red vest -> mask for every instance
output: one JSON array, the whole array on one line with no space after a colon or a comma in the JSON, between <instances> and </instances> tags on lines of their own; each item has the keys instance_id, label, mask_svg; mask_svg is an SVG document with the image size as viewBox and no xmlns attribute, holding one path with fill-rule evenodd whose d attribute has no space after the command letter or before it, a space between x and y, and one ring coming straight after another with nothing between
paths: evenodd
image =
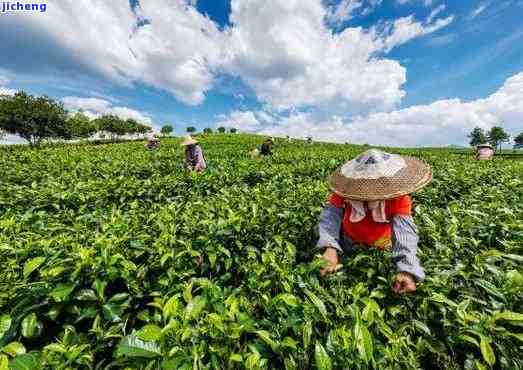
<instances>
[{"instance_id":1,"label":"red vest","mask_svg":"<svg viewBox=\"0 0 523 370\"><path fill-rule=\"evenodd\" d=\"M390 223L378 223L373 220L371 212L367 211L365 218L361 221L357 223L351 223L350 218L352 209L351 205L338 195L332 194L328 202L334 206L340 208L344 208L344 213L342 227L342 232L353 240L356 244L360 244L366 246L372 246L382 250L391 246L392 227ZM394 199L386 200L385 210L386 218L390 221L394 215L403 215L410 216L412 213L412 205L410 195L405 195Z\"/></svg>"}]
</instances>

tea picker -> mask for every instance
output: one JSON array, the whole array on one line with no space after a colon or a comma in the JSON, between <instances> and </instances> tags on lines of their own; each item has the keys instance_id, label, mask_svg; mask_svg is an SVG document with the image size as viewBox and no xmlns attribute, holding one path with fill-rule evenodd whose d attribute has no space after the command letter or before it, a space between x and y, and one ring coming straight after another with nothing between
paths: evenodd
<instances>
[{"instance_id":1,"label":"tea picker","mask_svg":"<svg viewBox=\"0 0 523 370\"><path fill-rule=\"evenodd\" d=\"M397 270L393 289L398 295L416 291L416 282L422 281L425 276L423 269L416 255L418 240L417 229L412 216L412 203L410 194L422 188L432 180L432 170L424 161L415 158L388 153L373 149L365 152L337 169L329 178L329 187L332 193L319 218L319 239L316 247L322 250L327 266L320 271L322 275L335 272L341 255L352 252L360 248L376 248L382 251L392 248L392 258Z\"/></svg>"},{"instance_id":2,"label":"tea picker","mask_svg":"<svg viewBox=\"0 0 523 370\"><path fill-rule=\"evenodd\" d=\"M148 135L147 142L145 145L146 148L151 150L155 150L160 148L160 142L158 136L153 132L152 132Z\"/></svg>"},{"instance_id":3,"label":"tea picker","mask_svg":"<svg viewBox=\"0 0 523 370\"><path fill-rule=\"evenodd\" d=\"M185 162L188 169L192 171L201 172L207 168L205 159L203 151L197 140L196 140L189 135L184 138L184 140L181 144L181 146L185 147Z\"/></svg>"},{"instance_id":4,"label":"tea picker","mask_svg":"<svg viewBox=\"0 0 523 370\"><path fill-rule=\"evenodd\" d=\"M273 137L268 137L262 145L260 151L260 155L263 156L268 156L274 154L272 153L272 149L274 142L274 141Z\"/></svg>"},{"instance_id":5,"label":"tea picker","mask_svg":"<svg viewBox=\"0 0 523 370\"><path fill-rule=\"evenodd\" d=\"M489 144L481 144L477 146L476 159L479 160L490 160L494 157L494 152L493 147Z\"/></svg>"}]
</instances>

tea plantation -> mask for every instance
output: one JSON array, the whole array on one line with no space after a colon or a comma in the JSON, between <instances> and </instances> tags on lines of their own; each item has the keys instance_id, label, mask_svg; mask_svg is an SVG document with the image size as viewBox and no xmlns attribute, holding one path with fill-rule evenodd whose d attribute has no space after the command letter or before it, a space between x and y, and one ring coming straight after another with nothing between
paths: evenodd
<instances>
[{"instance_id":1,"label":"tea plantation","mask_svg":"<svg viewBox=\"0 0 523 370\"><path fill-rule=\"evenodd\" d=\"M328 194L325 177L340 164L363 151L363 147L330 144L276 143L274 157L254 160L245 154L262 140L259 136L212 135L201 138L210 169L201 175L185 172L178 140L163 140L160 151L146 152L142 142L95 145L60 145L34 150L24 147L0 147L0 369L473 369L523 369L523 160L507 157L488 162L475 162L471 152L439 150L399 150L423 158L433 166L435 181L414 196L415 216L420 235L419 256L428 276L415 295L398 297L390 289L394 271L389 252L363 251L344 259L342 270L324 280L318 275L322 263L314 251L316 219Z\"/></svg>"}]
</instances>

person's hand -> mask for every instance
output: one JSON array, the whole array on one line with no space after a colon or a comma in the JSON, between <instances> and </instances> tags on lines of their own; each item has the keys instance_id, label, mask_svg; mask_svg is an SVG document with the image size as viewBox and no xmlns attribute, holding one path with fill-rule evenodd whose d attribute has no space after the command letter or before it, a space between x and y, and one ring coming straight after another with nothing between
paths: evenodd
<instances>
[{"instance_id":1,"label":"person's hand","mask_svg":"<svg viewBox=\"0 0 523 370\"><path fill-rule=\"evenodd\" d=\"M321 277L322 276L326 276L324 275L330 274L336 271L336 268L338 264L338 258L336 249L328 247L327 247L324 252L322 258L327 262L327 266L324 268L320 270Z\"/></svg>"},{"instance_id":2,"label":"person's hand","mask_svg":"<svg viewBox=\"0 0 523 370\"><path fill-rule=\"evenodd\" d=\"M393 287L393 291L398 294L402 295L408 293L414 293L416 290L416 283L413 276L407 272L400 272L396 275Z\"/></svg>"}]
</instances>

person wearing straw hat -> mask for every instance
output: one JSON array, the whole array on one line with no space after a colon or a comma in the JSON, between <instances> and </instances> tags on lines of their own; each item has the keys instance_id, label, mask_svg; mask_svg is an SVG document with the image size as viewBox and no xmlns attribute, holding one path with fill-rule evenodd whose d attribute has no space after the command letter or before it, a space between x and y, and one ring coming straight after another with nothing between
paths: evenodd
<instances>
[{"instance_id":1,"label":"person wearing straw hat","mask_svg":"<svg viewBox=\"0 0 523 370\"><path fill-rule=\"evenodd\" d=\"M192 171L200 172L206 169L206 164L202 148L198 143L198 141L193 138L188 134L180 145L185 147L185 158L186 164L188 169Z\"/></svg>"},{"instance_id":2,"label":"person wearing straw hat","mask_svg":"<svg viewBox=\"0 0 523 370\"><path fill-rule=\"evenodd\" d=\"M362 247L373 247L383 251L392 247L392 257L397 269L393 290L399 294L415 292L417 282L424 280L425 274L416 255L418 240L417 229L412 216L412 204L410 194L428 184L432 179L432 170L426 163L416 158L387 153L372 148L337 169L329 178L329 187L332 192L326 205L322 210L319 221L319 239L316 247L323 251L323 257L328 265L320 273L324 275L336 271L340 255L346 252L351 252Z\"/></svg>"},{"instance_id":3,"label":"person wearing straw hat","mask_svg":"<svg viewBox=\"0 0 523 370\"><path fill-rule=\"evenodd\" d=\"M267 156L272 155L272 147L274 143L274 141L273 137L268 137L262 145L261 147L260 154L262 156Z\"/></svg>"},{"instance_id":4,"label":"person wearing straw hat","mask_svg":"<svg viewBox=\"0 0 523 370\"><path fill-rule=\"evenodd\" d=\"M477 160L491 160L494 155L494 151L492 146L489 144L485 143L477 146L477 150L476 157Z\"/></svg>"}]
</instances>

